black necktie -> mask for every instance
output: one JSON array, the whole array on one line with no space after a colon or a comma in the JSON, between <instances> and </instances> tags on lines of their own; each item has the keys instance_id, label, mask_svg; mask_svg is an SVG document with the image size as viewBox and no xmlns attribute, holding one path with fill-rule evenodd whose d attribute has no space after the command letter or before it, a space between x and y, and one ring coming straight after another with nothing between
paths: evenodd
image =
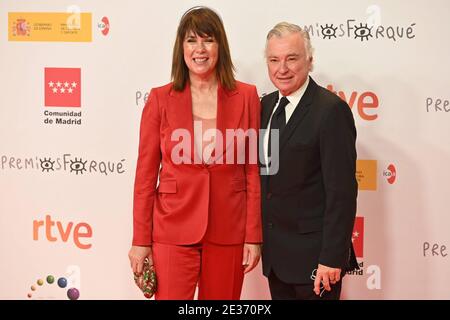
<instances>
[{"instance_id":1,"label":"black necktie","mask_svg":"<svg viewBox=\"0 0 450 320\"><path fill-rule=\"evenodd\" d=\"M279 104L277 109L273 115L271 123L271 129L279 129L280 131L280 138L282 133L282 132L286 125L286 117L285 108L286 106L289 102L287 98L283 96L280 100Z\"/></svg>"},{"instance_id":2,"label":"black necktie","mask_svg":"<svg viewBox=\"0 0 450 320\"><path fill-rule=\"evenodd\" d=\"M286 125L286 117L285 108L288 103L289 105L289 100L285 97L283 96L280 100L280 101L276 110L271 119L270 131L273 129L278 129L279 131L279 138L281 138L282 132ZM268 151L268 155L270 158L271 152L271 132L269 132Z\"/></svg>"}]
</instances>

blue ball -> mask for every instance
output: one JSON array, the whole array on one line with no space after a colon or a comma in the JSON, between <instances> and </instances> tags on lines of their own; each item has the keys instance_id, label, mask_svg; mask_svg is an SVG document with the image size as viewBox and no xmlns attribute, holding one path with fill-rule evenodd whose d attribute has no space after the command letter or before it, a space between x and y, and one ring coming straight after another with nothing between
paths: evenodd
<instances>
[{"instance_id":1,"label":"blue ball","mask_svg":"<svg viewBox=\"0 0 450 320\"><path fill-rule=\"evenodd\" d=\"M59 278L57 282L59 287L61 288L65 288L67 286L67 282L66 278L62 277L60 278Z\"/></svg>"}]
</instances>

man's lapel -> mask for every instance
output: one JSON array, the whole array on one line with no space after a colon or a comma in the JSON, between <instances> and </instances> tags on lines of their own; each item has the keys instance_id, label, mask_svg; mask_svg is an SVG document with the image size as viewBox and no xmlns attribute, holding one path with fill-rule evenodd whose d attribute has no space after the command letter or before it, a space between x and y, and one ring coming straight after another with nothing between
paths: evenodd
<instances>
[{"instance_id":1,"label":"man's lapel","mask_svg":"<svg viewBox=\"0 0 450 320\"><path fill-rule=\"evenodd\" d=\"M261 129L267 129L268 123L270 119L270 117L277 102L279 93L277 92L279 91L275 91L267 96L267 98L263 99L262 104L261 126Z\"/></svg>"},{"instance_id":2,"label":"man's lapel","mask_svg":"<svg viewBox=\"0 0 450 320\"><path fill-rule=\"evenodd\" d=\"M284 129L280 139L279 149L280 153L287 142L294 132L297 127L302 121L309 111L313 100L313 97L317 88L317 84L310 77L308 86L304 94L295 109L289 120L286 125L285 129Z\"/></svg>"}]
</instances>

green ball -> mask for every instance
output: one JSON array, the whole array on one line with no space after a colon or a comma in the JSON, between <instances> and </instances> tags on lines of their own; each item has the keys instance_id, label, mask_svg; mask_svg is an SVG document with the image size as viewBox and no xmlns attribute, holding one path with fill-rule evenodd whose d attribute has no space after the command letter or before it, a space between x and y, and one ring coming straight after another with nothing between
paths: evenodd
<instances>
[{"instance_id":1,"label":"green ball","mask_svg":"<svg viewBox=\"0 0 450 320\"><path fill-rule=\"evenodd\" d=\"M52 284L54 281L55 280L53 276L52 275L48 275L50 276L47 276L46 281L47 279L47 283Z\"/></svg>"}]
</instances>

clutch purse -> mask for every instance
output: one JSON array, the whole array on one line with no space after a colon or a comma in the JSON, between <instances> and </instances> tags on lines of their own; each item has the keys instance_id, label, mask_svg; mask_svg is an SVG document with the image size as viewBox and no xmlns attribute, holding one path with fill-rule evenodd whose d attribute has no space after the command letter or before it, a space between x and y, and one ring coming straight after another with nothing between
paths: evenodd
<instances>
[{"instance_id":1,"label":"clutch purse","mask_svg":"<svg viewBox=\"0 0 450 320\"><path fill-rule=\"evenodd\" d=\"M150 264L149 260L147 257L144 261L143 269L142 273L138 274L139 273L134 273L134 280L139 289L143 292L144 296L149 299L152 298L157 288L156 274L154 266Z\"/></svg>"}]
</instances>

